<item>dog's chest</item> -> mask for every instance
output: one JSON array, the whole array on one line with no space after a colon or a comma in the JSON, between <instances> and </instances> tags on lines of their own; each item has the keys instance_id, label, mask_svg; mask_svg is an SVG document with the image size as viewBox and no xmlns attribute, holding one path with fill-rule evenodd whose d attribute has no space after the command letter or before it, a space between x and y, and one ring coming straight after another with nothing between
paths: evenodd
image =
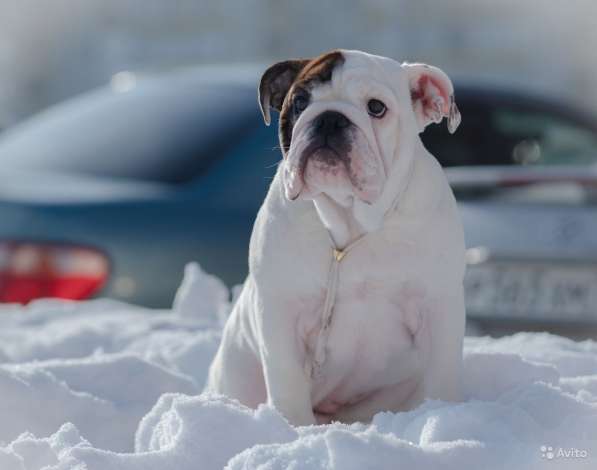
<instances>
[{"instance_id":1,"label":"dog's chest","mask_svg":"<svg viewBox=\"0 0 597 470\"><path fill-rule=\"evenodd\" d=\"M422 324L426 300L425 287L417 282L416 269L409 268L410 261L398 246L385 243L383 239L375 239L361 244L348 252L338 264L337 283L333 298L329 329L325 343L325 360L318 375L317 383L320 394L327 395L333 390L340 400L348 400L368 390L402 381L405 362L412 362L412 355L416 353L415 338ZM305 362L308 368L312 365L321 336L325 300L332 283L329 274L327 280L311 298L311 304L300 314L299 323L300 336L305 346ZM327 266L334 262L331 258Z\"/></svg>"}]
</instances>

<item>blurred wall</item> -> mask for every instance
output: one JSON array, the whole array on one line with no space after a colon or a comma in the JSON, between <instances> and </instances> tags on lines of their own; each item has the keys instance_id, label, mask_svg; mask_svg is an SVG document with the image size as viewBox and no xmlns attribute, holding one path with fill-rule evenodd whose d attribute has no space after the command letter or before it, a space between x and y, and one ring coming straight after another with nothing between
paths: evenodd
<instances>
[{"instance_id":1,"label":"blurred wall","mask_svg":"<svg viewBox=\"0 0 597 470\"><path fill-rule=\"evenodd\" d=\"M214 0L0 0L0 126L15 122L40 109L75 94L107 82L112 74L122 70L154 70L195 63L235 61L267 61L294 56L310 56L334 47L357 48L406 60L424 61L440 66L454 77L504 83L556 95L597 111L597 95L594 84L597 73L597 61L593 52L597 49L596 4L593 0L572 0L565 2L550 0L449 0L373 0L358 2L339 0L242 0L238 1Z\"/></svg>"}]
</instances>

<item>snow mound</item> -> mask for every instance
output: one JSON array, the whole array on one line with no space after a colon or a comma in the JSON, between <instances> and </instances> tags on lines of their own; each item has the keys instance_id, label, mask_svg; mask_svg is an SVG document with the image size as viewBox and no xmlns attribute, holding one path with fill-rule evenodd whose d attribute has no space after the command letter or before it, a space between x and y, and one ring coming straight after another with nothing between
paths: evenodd
<instances>
[{"instance_id":1,"label":"snow mound","mask_svg":"<svg viewBox=\"0 0 597 470\"><path fill-rule=\"evenodd\" d=\"M0 440L8 441L27 431L40 435L49 435L66 422L74 423L91 443L99 447L119 451L130 451L133 447L133 435L141 418L148 412L163 393L175 391L194 394L198 391L191 380L134 356L112 355L103 355L85 359L31 363L17 366L11 365L0 366L0 417Z\"/></svg>"},{"instance_id":2,"label":"snow mound","mask_svg":"<svg viewBox=\"0 0 597 470\"><path fill-rule=\"evenodd\" d=\"M200 395L209 365L220 340L222 322L230 310L229 293L221 281L203 272L195 263L188 267L173 310L149 310L103 299L84 303L38 301L27 307L3 306L0 312L0 470L73 470L256 469L392 469L396 468L443 469L597 469L597 344L592 341L579 342L543 333L523 333L503 338L465 338L465 402L427 401L414 410L402 413L378 413L370 424L291 427L277 411L264 405L253 411L223 396Z\"/></svg>"},{"instance_id":3,"label":"snow mound","mask_svg":"<svg viewBox=\"0 0 597 470\"><path fill-rule=\"evenodd\" d=\"M25 470L38 469L49 470L59 468L76 470L78 464L69 457L70 453L79 448L91 447L89 443L81 437L76 428L71 423L66 423L54 434L48 438L38 439L31 433L23 433L6 448L0 448L0 469L5 470ZM84 468L78 467L78 470L84 470Z\"/></svg>"},{"instance_id":4,"label":"snow mound","mask_svg":"<svg viewBox=\"0 0 597 470\"><path fill-rule=\"evenodd\" d=\"M186 265L183 280L175 296L173 304L173 309L177 314L181 316L213 318L223 326L228 312L228 301L230 297L230 292L224 283L218 278L203 271L197 262L192 262Z\"/></svg>"}]
</instances>

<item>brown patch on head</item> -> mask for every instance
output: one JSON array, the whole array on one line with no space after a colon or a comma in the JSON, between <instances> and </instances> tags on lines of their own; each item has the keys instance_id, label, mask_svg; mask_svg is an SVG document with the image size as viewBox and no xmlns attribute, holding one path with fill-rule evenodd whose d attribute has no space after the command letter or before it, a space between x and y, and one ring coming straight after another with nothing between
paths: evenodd
<instances>
[{"instance_id":1,"label":"brown patch on head","mask_svg":"<svg viewBox=\"0 0 597 470\"><path fill-rule=\"evenodd\" d=\"M308 92L317 84L323 83L331 81L333 70L338 66L344 63L345 59L341 51L335 50L330 52L323 54L307 62L297 76L291 87L291 91L300 90L304 93ZM283 153L286 153L290 145L292 137L292 130L298 116L292 109L292 99L293 92L287 94L281 109L279 123L279 138Z\"/></svg>"},{"instance_id":2,"label":"brown patch on head","mask_svg":"<svg viewBox=\"0 0 597 470\"><path fill-rule=\"evenodd\" d=\"M335 67L344 63L345 59L341 51L335 50L319 56L309 61L301 70L296 79L295 84L306 87L312 82L323 83L331 80L333 71Z\"/></svg>"},{"instance_id":3,"label":"brown patch on head","mask_svg":"<svg viewBox=\"0 0 597 470\"><path fill-rule=\"evenodd\" d=\"M261 78L259 89L259 103L266 124L270 124L270 107L280 112L279 129L280 142L284 154L290 145L293 124L298 117L292 108L290 91L300 89L304 93L308 94L309 90L317 83L323 83L331 80L334 68L346 60L340 51L334 50L312 59L293 59L277 63L268 68Z\"/></svg>"}]
</instances>

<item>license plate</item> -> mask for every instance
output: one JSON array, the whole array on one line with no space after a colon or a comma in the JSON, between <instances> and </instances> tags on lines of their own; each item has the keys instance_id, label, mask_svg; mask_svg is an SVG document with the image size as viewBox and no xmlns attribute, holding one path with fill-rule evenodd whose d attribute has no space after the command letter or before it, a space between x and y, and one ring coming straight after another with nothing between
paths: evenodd
<instances>
[{"instance_id":1,"label":"license plate","mask_svg":"<svg viewBox=\"0 0 597 470\"><path fill-rule=\"evenodd\" d=\"M465 278L465 294L468 315L489 317L491 316L559 320L597 320L597 266L575 265L564 266L539 263L490 262L469 266Z\"/></svg>"}]
</instances>

